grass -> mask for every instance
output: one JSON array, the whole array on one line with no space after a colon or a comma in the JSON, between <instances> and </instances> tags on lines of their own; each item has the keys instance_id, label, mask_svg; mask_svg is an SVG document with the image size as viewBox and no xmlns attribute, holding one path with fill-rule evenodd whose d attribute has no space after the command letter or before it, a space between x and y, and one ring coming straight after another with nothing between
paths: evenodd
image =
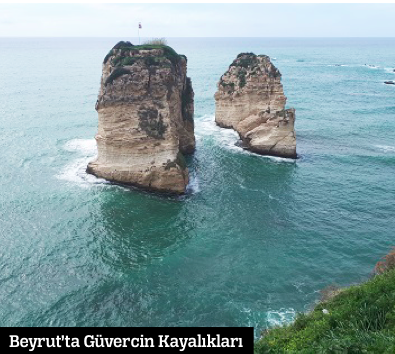
<instances>
[{"instance_id":1,"label":"grass","mask_svg":"<svg viewBox=\"0 0 395 354\"><path fill-rule=\"evenodd\" d=\"M110 84L117 78L122 75L131 73L123 66L130 66L138 62L140 62L148 67L155 66L169 67L177 65L183 57L186 61L185 55L180 55L172 48L166 45L166 40L162 38L154 39L142 45L134 45L130 42L120 41L113 47L105 57L102 64L106 64L111 59L110 64L115 68L111 75L105 80L105 85ZM139 55L141 50L154 50L159 49L163 52L158 55L152 55L152 53Z\"/></svg>"},{"instance_id":2,"label":"grass","mask_svg":"<svg viewBox=\"0 0 395 354\"><path fill-rule=\"evenodd\" d=\"M128 41L120 41L108 52L103 61L103 64L106 64L109 58L114 55L114 49L121 49L122 52L126 50L129 50L133 48L134 47L132 43Z\"/></svg>"},{"instance_id":3,"label":"grass","mask_svg":"<svg viewBox=\"0 0 395 354\"><path fill-rule=\"evenodd\" d=\"M133 50L145 50L162 49L163 51L163 56L170 60L173 64L177 64L180 59L181 56L172 48L166 45L152 44L144 44L142 45L135 46L134 45Z\"/></svg>"},{"instance_id":4,"label":"grass","mask_svg":"<svg viewBox=\"0 0 395 354\"><path fill-rule=\"evenodd\" d=\"M395 270L394 266L395 252L393 252L375 267L378 274L365 283L334 291L333 294L317 305L312 312L306 314L302 313L298 315L293 323L289 325L268 330L259 341L255 342L255 354L272 353L304 353L308 354L319 353L395 353Z\"/></svg>"},{"instance_id":5,"label":"grass","mask_svg":"<svg viewBox=\"0 0 395 354\"><path fill-rule=\"evenodd\" d=\"M112 61L112 65L115 66L133 65L139 57L130 57L130 51L135 55L139 53L140 50L150 50L159 49L163 51L163 56L150 56L150 58L157 58L155 59L147 59L146 62L147 65L156 65L161 63L164 61L161 59L167 59L171 61L174 65L178 64L181 58L187 58L183 55L180 55L172 48L166 45L166 39L155 39L141 45L134 45L131 43L122 41L117 43L108 53L103 60L103 64L106 64L111 57L113 57Z\"/></svg>"},{"instance_id":6,"label":"grass","mask_svg":"<svg viewBox=\"0 0 395 354\"><path fill-rule=\"evenodd\" d=\"M163 46L167 45L167 40L164 38L154 38L149 40L148 40L143 43L143 45L163 45Z\"/></svg>"}]
</instances>

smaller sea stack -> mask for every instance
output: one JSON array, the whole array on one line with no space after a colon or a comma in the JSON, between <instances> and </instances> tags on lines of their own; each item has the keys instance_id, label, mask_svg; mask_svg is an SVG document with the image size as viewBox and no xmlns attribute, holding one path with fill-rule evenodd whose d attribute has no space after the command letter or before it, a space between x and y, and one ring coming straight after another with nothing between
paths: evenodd
<instances>
[{"instance_id":1,"label":"smaller sea stack","mask_svg":"<svg viewBox=\"0 0 395 354\"><path fill-rule=\"evenodd\" d=\"M225 73L221 76L215 96L216 106L215 120L217 125L224 128L231 128L238 132L245 148L258 154L276 156L288 158L296 158L296 138L294 129L295 115L295 109L285 109L286 98L283 91L280 72L271 62L269 57L265 55L256 55L252 53L240 53Z\"/></svg>"}]
</instances>

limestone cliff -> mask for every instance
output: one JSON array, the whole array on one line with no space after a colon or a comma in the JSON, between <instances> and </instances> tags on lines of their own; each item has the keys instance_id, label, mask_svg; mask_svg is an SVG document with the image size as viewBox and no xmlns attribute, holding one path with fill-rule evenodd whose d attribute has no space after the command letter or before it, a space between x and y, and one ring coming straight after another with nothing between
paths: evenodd
<instances>
[{"instance_id":1,"label":"limestone cliff","mask_svg":"<svg viewBox=\"0 0 395 354\"><path fill-rule=\"evenodd\" d=\"M252 53L240 53L222 76L218 84L218 89L215 95L216 105L215 122L220 126L226 128L232 128L238 132L243 143L246 148L256 153L283 157L296 158L296 139L294 130L295 114L295 109L285 109L286 98L283 91L280 72L271 62L269 57L265 55L256 55Z\"/></svg>"},{"instance_id":2,"label":"limestone cliff","mask_svg":"<svg viewBox=\"0 0 395 354\"><path fill-rule=\"evenodd\" d=\"M87 172L111 181L135 185L149 190L181 194L185 192L188 181L188 171L185 164L184 155L193 152L195 148L194 125L193 117L194 111L194 94L191 81L186 75L187 69L187 61L185 56L179 55L170 47L162 45L143 45L135 46L128 42L119 42L106 56L103 64L100 91L96 105L99 120L96 138L98 150L98 158L88 164Z\"/></svg>"}]
</instances>

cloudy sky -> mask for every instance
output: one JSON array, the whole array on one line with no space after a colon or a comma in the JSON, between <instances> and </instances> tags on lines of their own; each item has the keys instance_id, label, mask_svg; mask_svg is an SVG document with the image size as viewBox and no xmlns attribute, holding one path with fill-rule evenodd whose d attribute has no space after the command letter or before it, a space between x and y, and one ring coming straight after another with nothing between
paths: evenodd
<instances>
[{"instance_id":1,"label":"cloudy sky","mask_svg":"<svg viewBox=\"0 0 395 354\"><path fill-rule=\"evenodd\" d=\"M0 37L24 37L28 36L47 37L136 37L138 22L143 24L142 36L147 37L313 37L395 37L394 17L395 13L395 4L0 4Z\"/></svg>"}]
</instances>

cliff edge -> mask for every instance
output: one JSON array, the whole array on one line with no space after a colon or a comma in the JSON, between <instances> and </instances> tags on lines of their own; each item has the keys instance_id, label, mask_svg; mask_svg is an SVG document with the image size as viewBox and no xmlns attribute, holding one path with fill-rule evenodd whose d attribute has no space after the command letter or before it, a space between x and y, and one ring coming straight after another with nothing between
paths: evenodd
<instances>
[{"instance_id":1,"label":"cliff edge","mask_svg":"<svg viewBox=\"0 0 395 354\"><path fill-rule=\"evenodd\" d=\"M295 116L295 109L285 109L286 98L283 91L280 72L271 62L269 57L265 55L256 55L252 53L240 53L222 76L217 86L218 90L215 94L216 107L215 118L217 125L224 128L232 128L238 132L245 148L259 154L292 158L296 158L296 140L294 128Z\"/></svg>"},{"instance_id":2,"label":"cliff edge","mask_svg":"<svg viewBox=\"0 0 395 354\"><path fill-rule=\"evenodd\" d=\"M154 191L181 194L185 192L188 181L188 170L185 163L184 154L192 153L195 148L194 125L194 94L191 81L187 76L187 60L185 56L179 55L170 47L163 45L133 45L129 42L119 42L110 51L104 59L102 70L101 84L96 107L98 114L98 132L96 136L98 155L97 159L88 164L86 172L111 181L133 185Z\"/></svg>"}]
</instances>

